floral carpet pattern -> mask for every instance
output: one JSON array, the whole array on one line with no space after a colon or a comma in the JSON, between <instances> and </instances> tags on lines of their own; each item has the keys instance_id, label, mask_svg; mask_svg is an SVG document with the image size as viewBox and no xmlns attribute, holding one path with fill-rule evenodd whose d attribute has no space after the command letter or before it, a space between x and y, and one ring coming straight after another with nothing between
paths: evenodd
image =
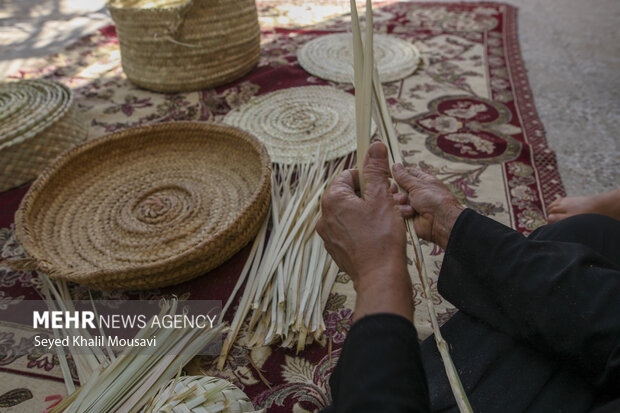
<instances>
[{"instance_id":1,"label":"floral carpet pattern","mask_svg":"<svg viewBox=\"0 0 620 413\"><path fill-rule=\"evenodd\" d=\"M516 8L500 3L416 3L376 2L374 31L390 34L417 45L424 62L417 72L402 81L384 84L385 95L399 135L400 149L407 163L433 174L446 183L464 205L527 234L546 222L546 205L564 193L553 153L547 148L543 129L536 113L517 41ZM325 84L352 93L351 85L326 81L307 74L297 63L296 50L304 43L323 34L346 31L350 26L347 1L327 0L313 2L312 8L299 1L257 1L263 35L259 66L239 81L219 88L180 94L159 94L140 89L128 82L121 69L118 42L114 26L105 27L63 51L11 75L15 78L45 78L59 80L75 90L77 107L89 130L88 140L133 126L180 120L218 121L231 110L257 96L288 87ZM257 407L265 407L270 412L315 412L330 403L328 379L351 324L354 291L347 274L339 274L324 315L327 328L324 343L314 343L301 353L269 346L250 350L243 347L243 336L230 355L223 372L215 370L212 358L197 358L186 368L189 373L207 373L227 378L245 391ZM34 348L32 331L22 325L0 325L0 408L4 411L43 411L59 402L66 394L56 354ZM228 262L206 275L173 288L127 293L95 293L95 298L132 299L154 299L171 294L187 299L228 299L249 250L245 248ZM11 271L0 268L0 311L9 311L19 301L39 298L37 273ZM20 257L24 253L14 236L13 215L28 187L21 187L0 194L0 258ZM433 299L442 323L457 310L437 293L436 284L444 251L429 243L423 245L426 266L432 278ZM414 316L421 340L431 333L428 317L421 309ZM74 298L89 298L88 289L77 285L71 288ZM421 286L414 280L415 303L420 305L423 299Z\"/></svg>"}]
</instances>

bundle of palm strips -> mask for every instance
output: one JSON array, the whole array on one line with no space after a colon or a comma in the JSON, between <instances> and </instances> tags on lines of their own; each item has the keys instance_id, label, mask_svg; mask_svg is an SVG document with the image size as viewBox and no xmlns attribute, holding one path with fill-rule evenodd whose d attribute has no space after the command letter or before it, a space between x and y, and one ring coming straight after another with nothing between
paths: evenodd
<instances>
[{"instance_id":1,"label":"bundle of palm strips","mask_svg":"<svg viewBox=\"0 0 620 413\"><path fill-rule=\"evenodd\" d=\"M220 324L211 329L194 329L189 327L170 329L154 327L154 323L150 322L136 334L135 340L157 338L158 345L155 349L147 351L137 346L128 347L116 357L112 349L95 346L77 349L70 345L69 351L75 364L81 386L76 389L63 347L57 345L58 358L69 396L52 409L49 413L66 412L141 412L146 403L196 355L205 347L220 337L224 331L224 326ZM43 282L42 291L50 311L76 311L72 300L66 282L53 282L45 274L39 274ZM88 339L92 337L88 329L73 327L59 330L54 328L55 338L74 336L81 336ZM163 301L159 317L177 314L178 300Z\"/></svg>"},{"instance_id":2,"label":"bundle of palm strips","mask_svg":"<svg viewBox=\"0 0 620 413\"><path fill-rule=\"evenodd\" d=\"M324 190L335 176L344 169L346 159L324 162L325 155L317 155L314 162L295 165L274 165L272 177L272 195L271 214L264 224L253 244L251 251L234 290L222 313L222 317L232 303L241 285L246 284L223 347L218 366L223 368L227 355L247 318L247 327L244 344L249 347L256 347L278 343L286 348L295 347L300 352L311 340L320 340L325 328L322 314L332 286L338 273L338 268L325 249L321 239L314 229L320 213L320 199Z\"/></svg>"}]
</instances>

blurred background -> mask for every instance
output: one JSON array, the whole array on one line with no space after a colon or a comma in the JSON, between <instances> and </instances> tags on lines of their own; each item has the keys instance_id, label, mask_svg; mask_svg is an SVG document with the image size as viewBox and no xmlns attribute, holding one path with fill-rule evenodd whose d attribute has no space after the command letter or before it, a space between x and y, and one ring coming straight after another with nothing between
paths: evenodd
<instances>
[{"instance_id":1,"label":"blurred background","mask_svg":"<svg viewBox=\"0 0 620 413\"><path fill-rule=\"evenodd\" d=\"M594 194L620 187L620 103L620 31L617 26L620 21L620 2L616 0L583 1L579 0L512 0L507 2L519 8L519 33L522 50L537 109L545 129L550 148L556 152L561 176L569 196ZM3 79L33 59L42 58L62 50L82 36L111 23L104 0L0 0L0 75ZM305 1L306 6L313 1Z\"/></svg>"}]
</instances>

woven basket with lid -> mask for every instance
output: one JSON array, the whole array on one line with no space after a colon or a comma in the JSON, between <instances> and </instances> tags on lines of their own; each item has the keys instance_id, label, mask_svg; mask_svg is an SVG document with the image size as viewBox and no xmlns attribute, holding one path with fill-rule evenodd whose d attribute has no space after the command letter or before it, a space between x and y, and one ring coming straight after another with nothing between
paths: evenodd
<instances>
[{"instance_id":1,"label":"woven basket with lid","mask_svg":"<svg viewBox=\"0 0 620 413\"><path fill-rule=\"evenodd\" d=\"M176 92L197 90L229 83L245 75L258 63L260 48L260 31L255 0L109 0L106 4L115 23L120 45L122 67L129 80L146 89L163 92Z\"/></svg>"},{"instance_id":2,"label":"woven basket with lid","mask_svg":"<svg viewBox=\"0 0 620 413\"><path fill-rule=\"evenodd\" d=\"M79 121L74 104L74 95L68 87L58 82L43 80L19 80L0 84L0 192L10 189L35 179L39 174L56 156L85 139L87 133L83 123Z\"/></svg>"},{"instance_id":3,"label":"woven basket with lid","mask_svg":"<svg viewBox=\"0 0 620 413\"><path fill-rule=\"evenodd\" d=\"M232 127L208 123L176 122L135 128L105 136L74 148L55 161L33 184L16 213L16 235L30 258L22 265L48 273L53 279L73 281L99 289L146 289L176 284L203 274L227 260L255 236L267 213L270 199L271 162L264 146L252 135Z\"/></svg>"}]
</instances>

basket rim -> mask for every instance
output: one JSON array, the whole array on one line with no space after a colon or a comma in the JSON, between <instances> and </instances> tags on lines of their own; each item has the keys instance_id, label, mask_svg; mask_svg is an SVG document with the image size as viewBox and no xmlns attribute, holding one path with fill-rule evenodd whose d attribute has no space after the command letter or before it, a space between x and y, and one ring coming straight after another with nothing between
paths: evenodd
<instances>
[{"instance_id":1,"label":"basket rim","mask_svg":"<svg viewBox=\"0 0 620 413\"><path fill-rule=\"evenodd\" d=\"M55 268L53 264L48 261L46 255L40 249L26 218L30 205L34 203L51 178L76 157L83 153L88 151L95 147L105 143L123 141L135 134L141 134L145 132L173 127L181 129L196 127L205 130L215 130L219 132L234 131L237 138L241 138L254 148L259 156L262 173L258 184L245 208L240 209L240 218L246 216L248 211L254 209L265 195L270 197L271 176L272 163L265 145L254 135L239 128L215 122L179 121L173 121L130 128L115 132L86 142L74 147L55 159L39 176L33 183L22 200L15 214L15 232L18 240L36 269L49 274L52 278L91 285L100 283L91 281L101 278L103 282L118 280L133 280L169 264L179 265L183 263L191 264L204 255L204 248L218 239L230 229L232 225L227 226L199 243L178 254L158 261L141 264L135 264L119 269L95 269L89 272L83 271L70 272L60 268ZM119 273L130 271L135 272L130 276L119 277ZM239 218L232 222L239 223Z\"/></svg>"},{"instance_id":2,"label":"basket rim","mask_svg":"<svg viewBox=\"0 0 620 413\"><path fill-rule=\"evenodd\" d=\"M114 9L115 11L144 12L153 12L155 13L165 11L177 11L190 6L194 3L195 0L186 0L183 2L175 5L169 6L143 7L127 6L118 6L117 4L123 2L118 0L106 0L105 4L106 8L110 9Z\"/></svg>"}]
</instances>

